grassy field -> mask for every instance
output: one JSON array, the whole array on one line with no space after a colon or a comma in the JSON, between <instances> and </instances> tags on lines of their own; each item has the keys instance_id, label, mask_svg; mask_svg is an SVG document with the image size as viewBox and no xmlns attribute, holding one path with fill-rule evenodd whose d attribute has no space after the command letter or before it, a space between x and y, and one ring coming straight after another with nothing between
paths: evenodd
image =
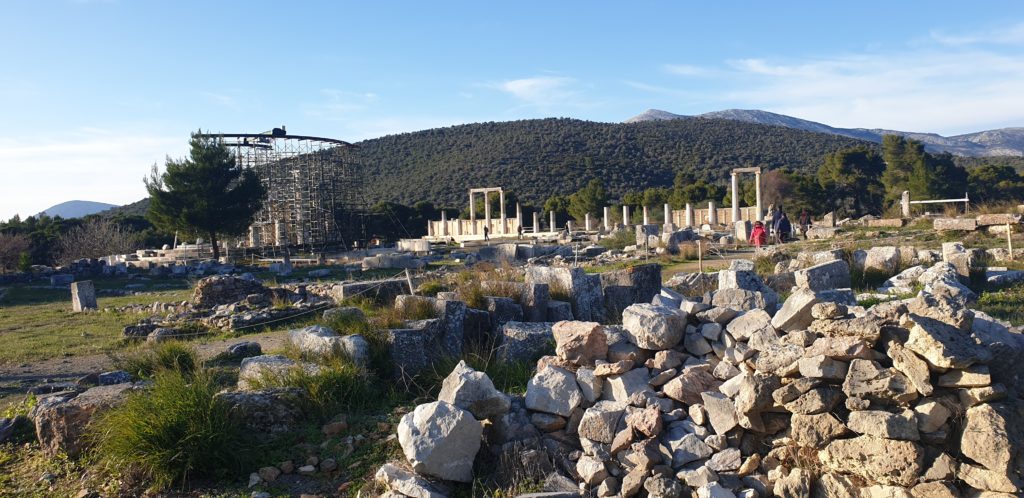
<instances>
[{"instance_id":1,"label":"grassy field","mask_svg":"<svg viewBox=\"0 0 1024 498\"><path fill-rule=\"evenodd\" d=\"M24 362L56 357L109 352L119 347L124 326L137 322L149 314L95 311L80 313L71 312L70 291L58 289L45 289L25 287L12 287L0 305L0 339L4 346L0 351L0 364ZM99 297L97 301L101 310L105 307L119 307L134 304L150 304L154 302L179 302L190 298L191 290L180 289L152 292L132 296L116 297Z\"/></svg>"}]
</instances>

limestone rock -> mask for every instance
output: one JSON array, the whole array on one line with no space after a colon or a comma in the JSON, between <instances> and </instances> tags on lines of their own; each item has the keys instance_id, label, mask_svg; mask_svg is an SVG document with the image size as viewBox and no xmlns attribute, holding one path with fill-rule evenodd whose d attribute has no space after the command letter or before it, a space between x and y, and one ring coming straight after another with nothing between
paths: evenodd
<instances>
[{"instance_id":1,"label":"limestone rock","mask_svg":"<svg viewBox=\"0 0 1024 498\"><path fill-rule=\"evenodd\" d=\"M531 323L510 321L501 325L499 330L500 342L498 350L498 357L505 361L534 361L549 350L549 344L553 338L552 323Z\"/></svg>"},{"instance_id":2,"label":"limestone rock","mask_svg":"<svg viewBox=\"0 0 1024 498\"><path fill-rule=\"evenodd\" d=\"M734 318L726 327L726 331L735 339L741 341L746 341L756 333L763 330L767 330L774 333L774 329L772 325L772 318L766 311L759 309L747 311Z\"/></svg>"},{"instance_id":3,"label":"limestone rock","mask_svg":"<svg viewBox=\"0 0 1024 498\"><path fill-rule=\"evenodd\" d=\"M804 356L810 357L820 355L843 361L849 361L855 359L872 359L871 345L856 337L848 336L846 337L820 337L814 340L813 344L806 350Z\"/></svg>"},{"instance_id":4,"label":"limestone rock","mask_svg":"<svg viewBox=\"0 0 1024 498\"><path fill-rule=\"evenodd\" d=\"M977 363L984 363L991 360L991 352L974 343L969 335L965 334L960 330L946 323L933 319L916 315L910 314L902 325L909 330L909 337L905 345L909 349L920 355L932 367L938 369L946 369L953 368L962 369Z\"/></svg>"},{"instance_id":5,"label":"limestone rock","mask_svg":"<svg viewBox=\"0 0 1024 498\"><path fill-rule=\"evenodd\" d=\"M847 426L855 432L890 439L914 441L919 440L917 421L913 411L907 410L899 414L878 410L851 411L847 421Z\"/></svg>"},{"instance_id":6,"label":"limestone rock","mask_svg":"<svg viewBox=\"0 0 1024 498\"><path fill-rule=\"evenodd\" d=\"M593 365L596 360L606 360L608 351L607 337L601 325L594 322L564 321L556 323L551 329L556 343L556 355L577 365Z\"/></svg>"},{"instance_id":7,"label":"limestone rock","mask_svg":"<svg viewBox=\"0 0 1024 498\"><path fill-rule=\"evenodd\" d=\"M481 443L482 426L469 412L443 401L438 401L417 406L414 411L403 416L398 427L398 438L407 459L417 473L459 482L471 482L473 462Z\"/></svg>"},{"instance_id":8,"label":"limestone rock","mask_svg":"<svg viewBox=\"0 0 1024 498\"><path fill-rule=\"evenodd\" d=\"M805 269L796 271L794 275L797 287L808 289L813 291L846 288L851 288L851 279L849 266L844 260L835 260L811 266Z\"/></svg>"},{"instance_id":9,"label":"limestone rock","mask_svg":"<svg viewBox=\"0 0 1024 498\"><path fill-rule=\"evenodd\" d=\"M912 351L904 347L897 342L891 341L888 348L888 355L892 360L894 368L906 376L915 389L923 396L930 396L934 390L930 381L930 371L927 363Z\"/></svg>"},{"instance_id":10,"label":"limestone rock","mask_svg":"<svg viewBox=\"0 0 1024 498\"><path fill-rule=\"evenodd\" d=\"M602 461L589 455L583 455L577 462L575 469L580 478L587 486L594 487L599 485L608 475L607 469Z\"/></svg>"},{"instance_id":11,"label":"limestone rock","mask_svg":"<svg viewBox=\"0 0 1024 498\"><path fill-rule=\"evenodd\" d=\"M704 408L707 413L710 423L716 434L724 435L738 424L734 402L723 394L711 392L703 392L701 396Z\"/></svg>"},{"instance_id":12,"label":"limestone rock","mask_svg":"<svg viewBox=\"0 0 1024 498\"><path fill-rule=\"evenodd\" d=\"M863 435L855 438L834 440L818 455L822 464L832 471L856 475L871 482L903 486L913 486L921 475L924 455L923 449L915 443L908 441L891 440L867 435Z\"/></svg>"},{"instance_id":13,"label":"limestone rock","mask_svg":"<svg viewBox=\"0 0 1024 498\"><path fill-rule=\"evenodd\" d=\"M698 404L702 403L701 392L716 390L722 383L712 375L709 365L704 364L684 368L679 376L662 386L662 391L670 398L688 405Z\"/></svg>"},{"instance_id":14,"label":"limestone rock","mask_svg":"<svg viewBox=\"0 0 1024 498\"><path fill-rule=\"evenodd\" d=\"M225 391L217 394L216 399L228 406L231 417L247 430L252 433L271 436L286 433L293 430L305 416L304 408L309 404L308 394L302 389L292 387L290 388L277 388L249 391Z\"/></svg>"},{"instance_id":15,"label":"limestone rock","mask_svg":"<svg viewBox=\"0 0 1024 498\"><path fill-rule=\"evenodd\" d=\"M83 436L96 413L122 403L134 388L133 384L123 383L107 386L93 387L73 397L55 396L44 398L33 410L37 439L45 454L52 456L62 452L73 458L86 448L87 442Z\"/></svg>"},{"instance_id":16,"label":"limestone rock","mask_svg":"<svg viewBox=\"0 0 1024 498\"><path fill-rule=\"evenodd\" d=\"M624 309L622 317L623 325L628 332L631 342L644 349L657 350L670 349L680 342L685 330L687 317L685 313L680 310L674 310L661 306L642 303L632 305Z\"/></svg>"},{"instance_id":17,"label":"limestone rock","mask_svg":"<svg viewBox=\"0 0 1024 498\"><path fill-rule=\"evenodd\" d=\"M849 430L840 420L830 413L823 413L814 415L792 414L790 430L791 436L799 445L820 449L825 447L833 440L850 434Z\"/></svg>"},{"instance_id":18,"label":"limestone rock","mask_svg":"<svg viewBox=\"0 0 1024 498\"><path fill-rule=\"evenodd\" d=\"M577 430L580 436L590 440L605 443L612 443L615 436L623 422L623 417L626 407L626 403L611 401L600 401L593 406L585 410Z\"/></svg>"},{"instance_id":19,"label":"limestone rock","mask_svg":"<svg viewBox=\"0 0 1024 498\"><path fill-rule=\"evenodd\" d=\"M848 364L822 355L818 356L806 357L799 360L799 367L800 375L807 377L819 378L833 381L844 380L847 374L848 368Z\"/></svg>"},{"instance_id":20,"label":"limestone rock","mask_svg":"<svg viewBox=\"0 0 1024 498\"><path fill-rule=\"evenodd\" d=\"M591 404L601 397L604 384L604 378L596 376L594 369L584 367L577 370L576 375L576 380L585 400Z\"/></svg>"},{"instance_id":21,"label":"limestone rock","mask_svg":"<svg viewBox=\"0 0 1024 498\"><path fill-rule=\"evenodd\" d=\"M583 396L576 382L576 377L570 372L558 367L549 367L540 371L529 381L525 398L526 407L531 410L554 414L566 417L570 416L573 410L581 403Z\"/></svg>"},{"instance_id":22,"label":"limestone rock","mask_svg":"<svg viewBox=\"0 0 1024 498\"><path fill-rule=\"evenodd\" d=\"M633 395L637 393L652 393L653 391L649 384L650 376L647 368L641 367L629 371L623 374L605 377L604 386L602 392L602 399L626 402Z\"/></svg>"},{"instance_id":23,"label":"limestone rock","mask_svg":"<svg viewBox=\"0 0 1024 498\"><path fill-rule=\"evenodd\" d=\"M1014 454L1020 450L1020 441L1010 438L1016 435L1016 429L1009 426L1006 414L1010 409L1007 405L980 404L967 410L965 417L964 427L960 445L963 455L991 470L1005 472L1010 468L1010 464Z\"/></svg>"},{"instance_id":24,"label":"limestone rock","mask_svg":"<svg viewBox=\"0 0 1024 498\"><path fill-rule=\"evenodd\" d=\"M909 380L895 369L881 367L878 363L870 360L855 359L851 361L848 373L843 385L843 392L850 397L874 398L880 400L887 400L902 403L913 401L917 396L916 390L911 386Z\"/></svg>"},{"instance_id":25,"label":"limestone rock","mask_svg":"<svg viewBox=\"0 0 1024 498\"><path fill-rule=\"evenodd\" d=\"M507 396L496 389L493 383L485 373L476 371L469 367L464 361L460 361L442 384L441 390L438 396L438 400L447 402L470 412L479 420L491 418L506 413L510 407L510 402Z\"/></svg>"},{"instance_id":26,"label":"limestone rock","mask_svg":"<svg viewBox=\"0 0 1024 498\"><path fill-rule=\"evenodd\" d=\"M944 403L934 399L927 398L920 401L914 408L917 420L919 432L928 433L939 430L953 414L952 410Z\"/></svg>"},{"instance_id":27,"label":"limestone rock","mask_svg":"<svg viewBox=\"0 0 1024 498\"><path fill-rule=\"evenodd\" d=\"M949 483L943 482L928 482L918 484L909 491L912 498L959 498L960 495L955 486Z\"/></svg>"},{"instance_id":28,"label":"limestone rock","mask_svg":"<svg viewBox=\"0 0 1024 498\"><path fill-rule=\"evenodd\" d=\"M813 476L806 470L799 468L794 468L783 478L776 481L773 489L775 496L782 498L810 498L811 488L813 481Z\"/></svg>"},{"instance_id":29,"label":"limestone rock","mask_svg":"<svg viewBox=\"0 0 1024 498\"><path fill-rule=\"evenodd\" d=\"M429 482L413 473L407 471L392 463L386 463L375 473L375 480L386 486L389 490L411 498L445 498L447 495L439 491Z\"/></svg>"}]
</instances>

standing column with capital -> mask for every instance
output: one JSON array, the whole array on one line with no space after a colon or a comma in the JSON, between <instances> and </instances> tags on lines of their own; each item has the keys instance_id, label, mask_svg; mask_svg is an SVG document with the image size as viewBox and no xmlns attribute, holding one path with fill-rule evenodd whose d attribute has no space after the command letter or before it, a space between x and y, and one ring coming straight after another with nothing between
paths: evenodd
<instances>
[{"instance_id":1,"label":"standing column with capital","mask_svg":"<svg viewBox=\"0 0 1024 498\"><path fill-rule=\"evenodd\" d=\"M469 195L470 217L470 232L473 236L477 234L476 223L476 216L475 209L474 194L472 190L470 190Z\"/></svg>"},{"instance_id":2,"label":"standing column with capital","mask_svg":"<svg viewBox=\"0 0 1024 498\"><path fill-rule=\"evenodd\" d=\"M516 230L518 234L519 229L523 227L523 219L521 207L518 202L516 205Z\"/></svg>"},{"instance_id":3,"label":"standing column with capital","mask_svg":"<svg viewBox=\"0 0 1024 498\"><path fill-rule=\"evenodd\" d=\"M489 235L494 235L491 229L491 210L489 202L489 192L485 191L484 193L485 219L485 226L487 229Z\"/></svg>"},{"instance_id":4,"label":"standing column with capital","mask_svg":"<svg viewBox=\"0 0 1024 498\"><path fill-rule=\"evenodd\" d=\"M629 206L627 205L623 205L622 209L623 213L623 226L628 228L630 226L629 217Z\"/></svg>"},{"instance_id":5,"label":"standing column with capital","mask_svg":"<svg viewBox=\"0 0 1024 498\"><path fill-rule=\"evenodd\" d=\"M685 208L685 217L684 222L685 226L690 228L694 227L695 221L694 219L695 215L693 207L691 203L686 203Z\"/></svg>"},{"instance_id":6,"label":"standing column with capital","mask_svg":"<svg viewBox=\"0 0 1024 498\"><path fill-rule=\"evenodd\" d=\"M507 234L508 232L506 213L505 202L505 198L503 190L499 190L500 214L501 234Z\"/></svg>"},{"instance_id":7,"label":"standing column with capital","mask_svg":"<svg viewBox=\"0 0 1024 498\"><path fill-rule=\"evenodd\" d=\"M738 181L738 176L734 171L731 175L731 204L732 202L731 211L731 220L734 224L741 219L739 204Z\"/></svg>"},{"instance_id":8,"label":"standing column with capital","mask_svg":"<svg viewBox=\"0 0 1024 498\"><path fill-rule=\"evenodd\" d=\"M760 170L755 171L756 208L756 219L763 222L764 218L764 214L762 208L761 181L761 177Z\"/></svg>"}]
</instances>

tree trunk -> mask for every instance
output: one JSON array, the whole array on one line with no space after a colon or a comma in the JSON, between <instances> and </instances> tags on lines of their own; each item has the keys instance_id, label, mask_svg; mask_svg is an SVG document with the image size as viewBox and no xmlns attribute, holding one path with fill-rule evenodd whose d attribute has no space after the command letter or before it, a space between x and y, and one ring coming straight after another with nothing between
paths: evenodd
<instances>
[{"instance_id":1,"label":"tree trunk","mask_svg":"<svg viewBox=\"0 0 1024 498\"><path fill-rule=\"evenodd\" d=\"M213 251L213 259L219 261L220 254L217 239L216 232L210 230L210 240L212 245Z\"/></svg>"}]
</instances>

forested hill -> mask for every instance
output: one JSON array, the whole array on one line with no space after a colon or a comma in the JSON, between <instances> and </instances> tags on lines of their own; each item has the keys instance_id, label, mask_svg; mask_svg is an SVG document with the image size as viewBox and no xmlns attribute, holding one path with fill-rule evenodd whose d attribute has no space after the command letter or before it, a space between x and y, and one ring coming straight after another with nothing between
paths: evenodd
<instances>
[{"instance_id":1,"label":"forested hill","mask_svg":"<svg viewBox=\"0 0 1024 498\"><path fill-rule=\"evenodd\" d=\"M827 153L858 144L876 149L879 145L841 136L728 120L703 118L618 124L552 118L544 119L469 124L383 137L360 142L357 155L366 171L366 190L368 202L391 201L409 205L419 201L431 201L437 205L461 207L468 202L467 188L502 186L524 202L541 203L550 195L573 193L594 177L604 181L612 197L654 186L670 186L680 168L693 172L694 176L725 185L731 168L753 166L771 169L784 167L813 173Z\"/></svg>"}]
</instances>

